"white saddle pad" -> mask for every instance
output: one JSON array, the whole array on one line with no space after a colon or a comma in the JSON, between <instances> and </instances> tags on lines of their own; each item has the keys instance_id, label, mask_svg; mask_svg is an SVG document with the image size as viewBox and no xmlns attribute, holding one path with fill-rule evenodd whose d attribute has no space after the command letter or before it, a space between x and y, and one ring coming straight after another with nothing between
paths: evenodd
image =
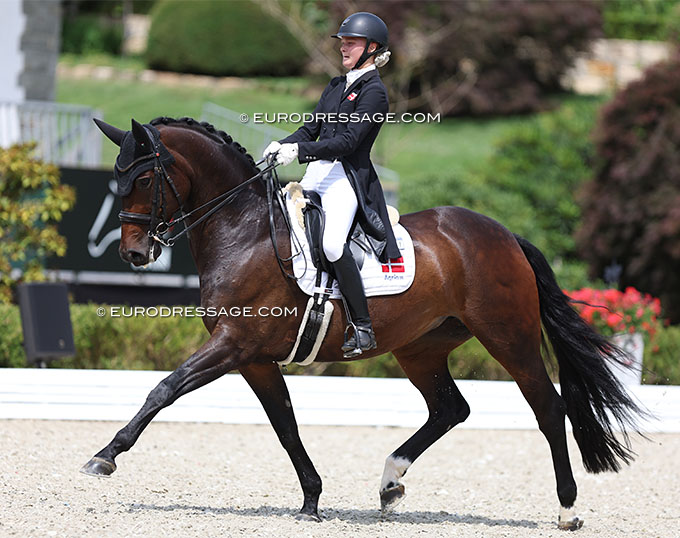
<instances>
[{"instance_id":1,"label":"white saddle pad","mask_svg":"<svg viewBox=\"0 0 680 538\"><path fill-rule=\"evenodd\" d=\"M388 263L381 263L370 249L365 255L363 265L360 271L365 290L367 296L393 295L406 291L411 285L415 276L415 259L413 243L411 237L403 226L397 224L392 228L401 254L400 258L390 260ZM313 264L305 232L300 223L299 215L289 193L286 193L286 201L292 226L292 231L302 245L302 253L294 257L293 264L293 271L301 290L306 294L311 296L315 293L316 269ZM341 295L336 281L334 281L331 295L332 299L340 299ZM325 287L328 280L328 274L324 272L322 277L321 286ZM291 237L291 247L294 254L299 248Z\"/></svg>"}]
</instances>

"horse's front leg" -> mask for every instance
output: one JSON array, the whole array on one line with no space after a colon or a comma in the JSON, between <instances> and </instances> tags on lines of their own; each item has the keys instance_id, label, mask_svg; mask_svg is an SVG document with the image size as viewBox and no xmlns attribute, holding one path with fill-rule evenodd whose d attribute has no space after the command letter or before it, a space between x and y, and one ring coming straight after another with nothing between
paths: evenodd
<instances>
[{"instance_id":1,"label":"horse's front leg","mask_svg":"<svg viewBox=\"0 0 680 538\"><path fill-rule=\"evenodd\" d=\"M318 513L318 501L322 488L321 479L314 467L301 441L288 390L278 365L274 363L265 364L251 364L239 370L258 397L282 445L287 452L297 473L304 495L304 502L299 516L305 519L320 521Z\"/></svg>"},{"instance_id":2,"label":"horse's front leg","mask_svg":"<svg viewBox=\"0 0 680 538\"><path fill-rule=\"evenodd\" d=\"M214 380L231 370L242 367L248 360L238 346L232 346L227 335L217 330L205 344L171 374L160 382L149 394L143 406L129 423L117 433L111 442L82 467L81 472L89 475L104 476L112 474L116 469L115 458L132 447L146 427L160 410L170 405L181 396Z\"/></svg>"}]
</instances>

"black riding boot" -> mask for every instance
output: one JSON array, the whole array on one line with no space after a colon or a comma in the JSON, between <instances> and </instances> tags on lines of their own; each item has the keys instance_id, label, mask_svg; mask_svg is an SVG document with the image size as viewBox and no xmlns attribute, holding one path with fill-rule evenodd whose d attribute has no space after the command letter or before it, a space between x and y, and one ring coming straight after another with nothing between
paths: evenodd
<instances>
[{"instance_id":1,"label":"black riding boot","mask_svg":"<svg viewBox=\"0 0 680 538\"><path fill-rule=\"evenodd\" d=\"M359 270L347 244L345 244L341 258L332 263L340 289L347 303L350 313L358 334L353 334L345 340L342 348L345 358L351 358L358 355L363 351L374 350L377 346L368 310L367 302Z\"/></svg>"}]
</instances>

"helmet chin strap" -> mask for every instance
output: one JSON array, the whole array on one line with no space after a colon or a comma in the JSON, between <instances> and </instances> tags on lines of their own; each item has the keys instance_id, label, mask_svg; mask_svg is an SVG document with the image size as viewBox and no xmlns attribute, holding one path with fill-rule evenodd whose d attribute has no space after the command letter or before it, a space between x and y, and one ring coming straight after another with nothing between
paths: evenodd
<instances>
[{"instance_id":1,"label":"helmet chin strap","mask_svg":"<svg viewBox=\"0 0 680 538\"><path fill-rule=\"evenodd\" d=\"M359 69L370 57L375 55L383 51L385 47L376 48L373 52L368 52L368 48L372 42L367 41L364 50L362 54L356 63L351 69Z\"/></svg>"}]
</instances>

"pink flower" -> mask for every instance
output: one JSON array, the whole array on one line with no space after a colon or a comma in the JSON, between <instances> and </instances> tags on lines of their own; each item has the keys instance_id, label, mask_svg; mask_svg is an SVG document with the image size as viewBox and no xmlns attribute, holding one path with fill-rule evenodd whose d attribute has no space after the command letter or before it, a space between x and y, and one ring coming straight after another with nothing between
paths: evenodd
<instances>
[{"instance_id":1,"label":"pink flower","mask_svg":"<svg viewBox=\"0 0 680 538\"><path fill-rule=\"evenodd\" d=\"M603 295L606 301L611 302L609 303L615 304L617 303L621 295L621 294L618 290L614 289L606 289Z\"/></svg>"},{"instance_id":2,"label":"pink flower","mask_svg":"<svg viewBox=\"0 0 680 538\"><path fill-rule=\"evenodd\" d=\"M607 324L612 328L616 328L618 326L622 319L620 315L615 313L612 313L607 315L606 320Z\"/></svg>"},{"instance_id":3,"label":"pink flower","mask_svg":"<svg viewBox=\"0 0 680 538\"><path fill-rule=\"evenodd\" d=\"M594 308L589 306L584 306L580 314L588 323L592 323L593 319L593 315L595 310Z\"/></svg>"},{"instance_id":4,"label":"pink flower","mask_svg":"<svg viewBox=\"0 0 680 538\"><path fill-rule=\"evenodd\" d=\"M591 288L569 291L565 290L564 293L574 301L580 301L586 304L576 303L572 304L584 320L605 336L610 336L616 333L623 332L630 333L645 332L652 338L660 325L660 321L657 316L661 316L661 305L659 299L646 294L641 293L633 287L627 287L623 293L615 289L600 290Z\"/></svg>"}]
</instances>

